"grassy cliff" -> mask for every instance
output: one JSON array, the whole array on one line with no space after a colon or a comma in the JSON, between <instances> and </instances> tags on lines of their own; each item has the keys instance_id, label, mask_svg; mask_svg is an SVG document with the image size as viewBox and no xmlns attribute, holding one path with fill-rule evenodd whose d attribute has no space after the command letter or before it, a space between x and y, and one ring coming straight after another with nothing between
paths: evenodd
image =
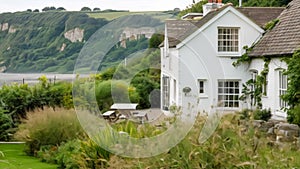
<instances>
[{"instance_id":1,"label":"grassy cliff","mask_svg":"<svg viewBox=\"0 0 300 169\"><path fill-rule=\"evenodd\" d=\"M81 12L51 11L38 13L30 12L4 13L0 14L0 72L30 73L47 72L68 73L72 73L75 63L80 51L91 35L95 33L100 28L110 22L112 18L106 16L109 14L113 15L114 11L110 13L104 12L87 13ZM114 58L106 59L105 67L109 66L111 61L115 63L124 58L123 52L130 54L130 46L136 47L133 42L130 42L127 49L112 48L117 52L110 51ZM170 15L166 13L152 12L146 15L139 14L147 19L141 19L141 20L148 23L158 24L162 20L168 18ZM141 49L147 48L147 43L143 42L134 42L136 43L143 43ZM123 15L131 15L136 13L124 12ZM122 16L117 12L118 15L112 19ZM134 49L133 51L141 50L139 49Z\"/></svg>"},{"instance_id":2,"label":"grassy cliff","mask_svg":"<svg viewBox=\"0 0 300 169\"><path fill-rule=\"evenodd\" d=\"M8 13L0 14L0 61L3 71L8 72L67 72L72 71L77 56L85 41L99 28L108 23L106 19L97 18L99 19L91 18L85 13L73 12L46 12L40 13L21 12L17 13Z\"/></svg>"}]
</instances>

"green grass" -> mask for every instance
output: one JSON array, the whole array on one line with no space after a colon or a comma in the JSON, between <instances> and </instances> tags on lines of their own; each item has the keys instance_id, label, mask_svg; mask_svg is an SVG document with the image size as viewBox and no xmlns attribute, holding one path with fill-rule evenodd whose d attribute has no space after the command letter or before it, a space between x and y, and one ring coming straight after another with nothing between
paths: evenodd
<instances>
[{"instance_id":1,"label":"green grass","mask_svg":"<svg viewBox=\"0 0 300 169\"><path fill-rule=\"evenodd\" d=\"M56 169L57 167L56 165L48 164L40 162L37 158L32 157L28 156L23 152L24 146L24 144L0 144L0 152L1 152L5 155L4 156L3 158L0 153L0 167L2 169Z\"/></svg>"}]
</instances>

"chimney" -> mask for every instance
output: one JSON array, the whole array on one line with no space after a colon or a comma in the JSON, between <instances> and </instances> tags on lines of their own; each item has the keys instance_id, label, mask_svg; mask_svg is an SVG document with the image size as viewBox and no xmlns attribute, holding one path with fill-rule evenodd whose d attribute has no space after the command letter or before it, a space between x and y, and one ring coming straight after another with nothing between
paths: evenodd
<instances>
[{"instance_id":1,"label":"chimney","mask_svg":"<svg viewBox=\"0 0 300 169\"><path fill-rule=\"evenodd\" d=\"M208 3L203 5L203 16L204 16L210 12L211 11L219 8L223 6L224 4L223 5L222 0L208 0Z\"/></svg>"}]
</instances>

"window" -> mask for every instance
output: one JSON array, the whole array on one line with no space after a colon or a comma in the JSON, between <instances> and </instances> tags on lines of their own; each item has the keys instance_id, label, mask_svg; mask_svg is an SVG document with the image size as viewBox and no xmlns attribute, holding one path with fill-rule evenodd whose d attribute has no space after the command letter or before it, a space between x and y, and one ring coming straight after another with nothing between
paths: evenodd
<instances>
[{"instance_id":1,"label":"window","mask_svg":"<svg viewBox=\"0 0 300 169\"><path fill-rule=\"evenodd\" d=\"M239 50L239 28L218 28L218 52L238 52Z\"/></svg>"},{"instance_id":2,"label":"window","mask_svg":"<svg viewBox=\"0 0 300 169\"><path fill-rule=\"evenodd\" d=\"M170 81L169 77L165 76L163 76L163 108L164 110L168 110L169 106L169 102L170 94L169 95L170 91L169 93L170 89L170 84L169 86Z\"/></svg>"},{"instance_id":3,"label":"window","mask_svg":"<svg viewBox=\"0 0 300 169\"><path fill-rule=\"evenodd\" d=\"M286 94L288 82L287 79L287 75L284 74L282 70L280 71L279 72L279 102L280 108L284 108L288 106L286 102L282 100L281 96L285 94Z\"/></svg>"},{"instance_id":4,"label":"window","mask_svg":"<svg viewBox=\"0 0 300 169\"><path fill-rule=\"evenodd\" d=\"M205 93L204 82L204 80L200 80L199 78L198 82L199 88L199 93L201 94Z\"/></svg>"},{"instance_id":5,"label":"window","mask_svg":"<svg viewBox=\"0 0 300 169\"><path fill-rule=\"evenodd\" d=\"M220 80L218 83L218 101L220 105L217 106L222 107L229 107L233 108L235 107L239 107L239 95L240 91L239 86L239 81L235 80L231 81L227 80Z\"/></svg>"},{"instance_id":6,"label":"window","mask_svg":"<svg viewBox=\"0 0 300 169\"><path fill-rule=\"evenodd\" d=\"M257 79L258 71L256 70L252 70L250 71L251 73L251 78L253 82L251 85L251 91L254 92L255 90L255 85L254 85Z\"/></svg>"},{"instance_id":7,"label":"window","mask_svg":"<svg viewBox=\"0 0 300 169\"><path fill-rule=\"evenodd\" d=\"M266 75L266 78L263 84L262 88L262 92L263 96L267 96L268 85L268 81L267 78L268 80L268 75Z\"/></svg>"},{"instance_id":8,"label":"window","mask_svg":"<svg viewBox=\"0 0 300 169\"><path fill-rule=\"evenodd\" d=\"M177 90L177 83L175 79L173 81L173 88L174 86L173 90L173 94L174 100L176 100Z\"/></svg>"}]
</instances>

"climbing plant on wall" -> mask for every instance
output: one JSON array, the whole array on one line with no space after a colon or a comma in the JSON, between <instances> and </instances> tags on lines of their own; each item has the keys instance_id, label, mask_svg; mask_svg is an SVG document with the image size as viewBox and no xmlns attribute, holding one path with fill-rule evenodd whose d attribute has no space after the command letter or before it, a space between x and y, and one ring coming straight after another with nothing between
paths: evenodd
<instances>
[{"instance_id":1,"label":"climbing plant on wall","mask_svg":"<svg viewBox=\"0 0 300 169\"><path fill-rule=\"evenodd\" d=\"M245 101L248 99L250 99L251 108L252 106L256 106L258 108L262 108L262 96L267 94L266 88L267 84L267 77L269 70L269 68L270 58L265 57L263 58L264 62L264 67L262 71L257 75L255 79L251 78L247 82L243 84L242 95L240 96L240 100ZM252 48L248 48L246 45L244 48L246 51L237 61L232 64L236 67L242 64L250 64L251 60L251 59L248 55Z\"/></svg>"},{"instance_id":2,"label":"climbing plant on wall","mask_svg":"<svg viewBox=\"0 0 300 169\"><path fill-rule=\"evenodd\" d=\"M285 59L283 59L287 62L288 68L285 73L288 77L288 85L286 94L282 96L282 100L286 101L289 106L290 107L286 108L288 116L288 122L300 125L300 76L300 49L293 54L293 56Z\"/></svg>"}]
</instances>

